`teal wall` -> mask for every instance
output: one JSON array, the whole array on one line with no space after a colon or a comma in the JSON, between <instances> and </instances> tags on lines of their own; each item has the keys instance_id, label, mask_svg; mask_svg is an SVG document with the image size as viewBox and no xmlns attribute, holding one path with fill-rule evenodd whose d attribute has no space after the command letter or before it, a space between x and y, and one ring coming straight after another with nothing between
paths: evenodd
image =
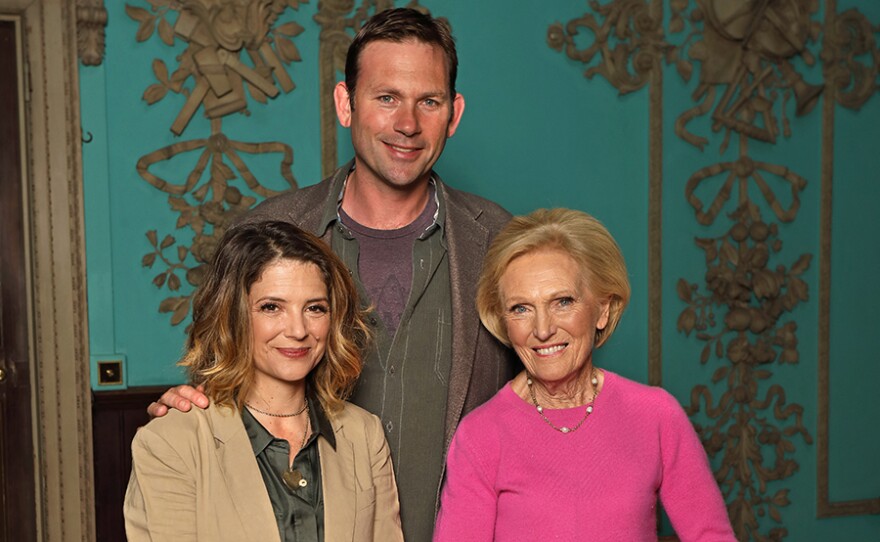
<instances>
[{"instance_id":1,"label":"teal wall","mask_svg":"<svg viewBox=\"0 0 880 542\"><path fill-rule=\"evenodd\" d=\"M436 168L448 183L497 201L516 214L540 207L565 206L589 211L605 223L622 246L630 272L634 299L612 341L598 354L597 364L643 382L648 380L648 218L649 88L622 96L605 78L585 79L584 66L549 48L546 41L547 26L583 15L590 7L582 0L516 4L499 0L422 0L434 14L448 18L456 35L460 59L458 87L468 102L463 121ZM174 50L156 38L136 43L137 23L125 13L123 2L105 2L109 13L104 64L80 69L83 130L90 142L83 145L85 182L90 344L93 360L125 359L123 386L92 386L96 390L179 383L184 377L174 363L182 350L185 324L173 327L157 307L170 293L151 284L159 269L141 267L141 258L152 250L145 232L156 228L160 239L169 233L185 244L193 232L176 229L167 194L153 188L134 170L139 157L175 142L206 137L211 130L199 110L180 138L168 131L185 98L172 94L151 107L140 96L155 81L150 62L160 57L173 69L182 44ZM874 96L859 112L836 108L832 277L830 464L832 501L880 498L880 435L875 429L880 406L875 382L880 382L880 336L872 328L871 310L880 300L880 287L873 277L880 269L880 246L871 234L880 231L872 205L878 194L880 96ZM776 145L750 143L751 157L787 166L808 180L796 221L779 225L783 248L774 261L789 267L802 253L814 256L804 276L810 296L783 319L798 322L799 364L772 365L772 381L785 387L788 403L804 406L803 422L812 440L791 436L799 469L790 478L769 485L788 488L791 505L780 509L789 540L864 540L880 538L880 515L816 519L817 428L820 224L821 104L807 116L795 118L791 102L792 138L781 137ZM676 331L676 321L684 307L675 290L679 277L701 285L705 271L704 255L692 239L721 235L731 224L721 218L712 226L699 226L685 197L685 181L700 167L736 157L735 137L724 155L719 151L723 134L712 133L705 118L688 126L711 140L702 152L679 139L673 130L676 117L694 105L691 96L697 81L684 82L671 67L663 68L663 186L662 349L663 385L687 404L693 386L709 382L721 359L699 364L703 343ZM283 15L306 29L294 40L303 59L287 69L298 87L265 105L250 101L249 114L225 117L222 129L230 138L247 141L282 141L294 148L293 172L301 187L320 181L320 127L319 122L317 1ZM249 163L264 184L283 190L276 163L262 158ZM840 1L838 11L855 6L876 24L880 22L878 1ZM181 178L194 167L193 158L183 158L158 169L168 178ZM339 128L339 161L352 155L346 132ZM774 524L764 517L763 532ZM146 9L148 2L130 1ZM815 68L810 79L822 78Z\"/></svg>"}]
</instances>

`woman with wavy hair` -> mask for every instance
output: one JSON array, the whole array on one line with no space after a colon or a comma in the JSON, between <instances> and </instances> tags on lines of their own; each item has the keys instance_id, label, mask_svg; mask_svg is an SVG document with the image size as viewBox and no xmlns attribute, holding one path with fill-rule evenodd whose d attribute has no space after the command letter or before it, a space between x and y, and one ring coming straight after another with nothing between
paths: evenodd
<instances>
[{"instance_id":1,"label":"woman with wavy hair","mask_svg":"<svg viewBox=\"0 0 880 542\"><path fill-rule=\"evenodd\" d=\"M355 286L346 267L320 239L286 222L266 222L238 226L224 234L205 280L195 296L187 350L180 364L186 367L191 381L204 389L212 404L205 410L174 411L139 430L132 444L133 467L124 507L128 540L269 541L402 540L397 493L389 450L378 418L345 401L361 372L361 351L370 336Z\"/></svg>"}]
</instances>

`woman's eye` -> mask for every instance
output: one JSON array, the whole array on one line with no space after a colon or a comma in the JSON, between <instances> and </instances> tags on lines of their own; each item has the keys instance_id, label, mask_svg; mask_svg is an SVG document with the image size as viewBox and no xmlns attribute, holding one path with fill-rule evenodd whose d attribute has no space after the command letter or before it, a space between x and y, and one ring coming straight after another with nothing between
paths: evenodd
<instances>
[{"instance_id":1,"label":"woman's eye","mask_svg":"<svg viewBox=\"0 0 880 542\"><path fill-rule=\"evenodd\" d=\"M571 297L563 297L558 300L560 306L569 306L573 304L574 304L574 299Z\"/></svg>"},{"instance_id":2,"label":"woman's eye","mask_svg":"<svg viewBox=\"0 0 880 542\"><path fill-rule=\"evenodd\" d=\"M526 313L527 311L526 307L522 305L515 305L510 308L510 313L515 314L513 315L518 315Z\"/></svg>"},{"instance_id":3,"label":"woman's eye","mask_svg":"<svg viewBox=\"0 0 880 542\"><path fill-rule=\"evenodd\" d=\"M325 314L329 312L329 307L325 305L321 304L310 305L307 309L308 313L319 314Z\"/></svg>"},{"instance_id":4,"label":"woman's eye","mask_svg":"<svg viewBox=\"0 0 880 542\"><path fill-rule=\"evenodd\" d=\"M265 303L259 306L260 310L264 312L275 312L281 308L275 303Z\"/></svg>"}]
</instances>

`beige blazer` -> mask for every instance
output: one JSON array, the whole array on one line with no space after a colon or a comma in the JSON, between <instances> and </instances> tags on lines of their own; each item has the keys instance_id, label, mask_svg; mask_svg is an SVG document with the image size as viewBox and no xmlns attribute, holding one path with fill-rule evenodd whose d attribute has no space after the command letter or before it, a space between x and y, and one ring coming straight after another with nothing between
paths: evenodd
<instances>
[{"instance_id":1,"label":"beige blazer","mask_svg":"<svg viewBox=\"0 0 880 542\"><path fill-rule=\"evenodd\" d=\"M168 415L154 420L138 431L132 443L132 472L124 503L126 533L130 542L150 541L279 542L280 538L272 507L249 439L237 409L212 406L205 410L195 409L187 413L172 410ZM324 500L325 542L358 541L402 541L397 491L388 447L378 418L347 402L344 410L331 419L336 439L336 450L322 438L318 439Z\"/></svg>"}]
</instances>

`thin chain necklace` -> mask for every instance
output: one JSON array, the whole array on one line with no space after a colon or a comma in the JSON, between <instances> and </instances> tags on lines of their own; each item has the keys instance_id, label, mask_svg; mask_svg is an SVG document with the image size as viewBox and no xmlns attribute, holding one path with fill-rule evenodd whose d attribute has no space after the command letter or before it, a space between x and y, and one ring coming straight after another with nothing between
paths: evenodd
<instances>
[{"instance_id":1,"label":"thin chain necklace","mask_svg":"<svg viewBox=\"0 0 880 542\"><path fill-rule=\"evenodd\" d=\"M598 380L595 367L591 371L591 384L593 395L589 405L586 406L584 416L574 427L570 428L566 426L559 427L552 423L543 412L543 407L538 404L533 384L532 378L527 375L527 385L531 399L541 417L550 427L559 432L566 434L573 432L580 428L593 411L593 404L598 396Z\"/></svg>"},{"instance_id":2,"label":"thin chain necklace","mask_svg":"<svg viewBox=\"0 0 880 542\"><path fill-rule=\"evenodd\" d=\"M289 489L294 490L301 488L305 488L308 484L308 482L300 471L294 467L294 463L291 463L287 470L282 473L282 479L284 483ZM310 431L310 416L307 414L306 418L307 422L303 435L297 455L303 449ZM305 404L304 410L308 411L308 403Z\"/></svg>"},{"instance_id":3,"label":"thin chain necklace","mask_svg":"<svg viewBox=\"0 0 880 542\"><path fill-rule=\"evenodd\" d=\"M304 405L299 411L292 413L273 413L264 411L259 409L255 407L251 404L247 402L245 403L248 408L258 413L269 416L283 418L299 416L308 409L308 403L309 402L305 401Z\"/></svg>"},{"instance_id":4,"label":"thin chain necklace","mask_svg":"<svg viewBox=\"0 0 880 542\"><path fill-rule=\"evenodd\" d=\"M305 412L306 414L306 425L297 454L303 449L309 435L311 426L311 422L309 413L308 400L306 400L302 408L297 412L287 414L271 413L256 408L249 403L245 403L248 408L258 413L272 417L285 418L298 416ZM305 488L308 484L308 482L300 471L294 467L294 463L291 463L287 470L282 473L282 479L284 483L289 489L294 490L301 488Z\"/></svg>"}]
</instances>

